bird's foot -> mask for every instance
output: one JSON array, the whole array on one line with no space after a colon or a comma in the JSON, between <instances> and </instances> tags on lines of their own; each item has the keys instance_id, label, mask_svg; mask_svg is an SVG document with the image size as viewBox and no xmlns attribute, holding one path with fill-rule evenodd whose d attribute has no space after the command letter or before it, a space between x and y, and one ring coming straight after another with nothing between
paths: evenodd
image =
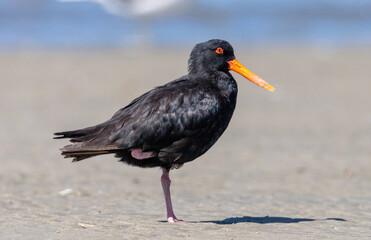
<instances>
[{"instance_id":1,"label":"bird's foot","mask_svg":"<svg viewBox=\"0 0 371 240\"><path fill-rule=\"evenodd\" d=\"M170 223L179 222L183 222L183 220L179 219L178 220L175 216L173 217L168 217L168 222Z\"/></svg>"}]
</instances>

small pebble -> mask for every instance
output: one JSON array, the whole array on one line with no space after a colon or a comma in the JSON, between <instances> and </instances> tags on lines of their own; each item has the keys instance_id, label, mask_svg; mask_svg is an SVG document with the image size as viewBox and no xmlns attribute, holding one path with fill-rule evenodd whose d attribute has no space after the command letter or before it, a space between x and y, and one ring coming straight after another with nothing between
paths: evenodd
<instances>
[{"instance_id":1,"label":"small pebble","mask_svg":"<svg viewBox=\"0 0 371 240\"><path fill-rule=\"evenodd\" d=\"M73 190L69 188L65 189L61 191L58 192L59 195L63 196L69 194L73 192Z\"/></svg>"},{"instance_id":2,"label":"small pebble","mask_svg":"<svg viewBox=\"0 0 371 240\"><path fill-rule=\"evenodd\" d=\"M78 225L84 228L91 227L95 226L94 225L82 223L78 223Z\"/></svg>"}]
</instances>

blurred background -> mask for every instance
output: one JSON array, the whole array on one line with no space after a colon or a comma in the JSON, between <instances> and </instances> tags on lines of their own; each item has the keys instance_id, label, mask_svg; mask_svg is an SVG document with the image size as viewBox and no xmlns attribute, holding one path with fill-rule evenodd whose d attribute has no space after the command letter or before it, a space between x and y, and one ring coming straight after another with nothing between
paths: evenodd
<instances>
[{"instance_id":1,"label":"blurred background","mask_svg":"<svg viewBox=\"0 0 371 240\"><path fill-rule=\"evenodd\" d=\"M0 0L0 237L6 239L56 239L121 239L123 235L130 239L156 238L225 239L265 238L270 239L303 239L303 234L318 239L369 239L371 235L371 93L371 0L86 0ZM72 164L61 157L58 149L68 143L51 139L53 132L82 128L105 121L136 97L153 88L186 74L188 57L194 44L219 37L231 43L240 62L276 88L274 94L264 90L232 72L240 86L236 110L228 129L212 149L198 159L171 173L173 203L177 216L190 221L172 228L160 221L165 219L159 169L139 169L120 164L111 156L98 157ZM264 221L269 224L252 224Z\"/></svg>"},{"instance_id":2,"label":"blurred background","mask_svg":"<svg viewBox=\"0 0 371 240\"><path fill-rule=\"evenodd\" d=\"M227 39L235 44L264 45L324 45L328 46L359 45L367 45L371 43L371 2L367 0L284 0L280 1L268 0L251 0L247 1L235 0L226 1L222 0L166 0L162 1L150 0L64 0L57 1L48 0L2 0L0 4L0 47L4 49L24 48L103 47L131 46L139 44L150 44L158 46L191 46L195 43L214 38Z\"/></svg>"}]
</instances>

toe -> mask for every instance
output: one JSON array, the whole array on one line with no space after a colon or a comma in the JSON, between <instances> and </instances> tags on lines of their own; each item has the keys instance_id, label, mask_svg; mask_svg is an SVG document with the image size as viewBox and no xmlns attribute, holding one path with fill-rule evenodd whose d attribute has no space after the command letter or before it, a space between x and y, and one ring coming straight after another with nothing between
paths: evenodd
<instances>
[{"instance_id":1,"label":"toe","mask_svg":"<svg viewBox=\"0 0 371 240\"><path fill-rule=\"evenodd\" d=\"M183 220L179 219L178 219L175 217L169 217L168 220L168 222L172 223L177 222L183 222Z\"/></svg>"}]
</instances>

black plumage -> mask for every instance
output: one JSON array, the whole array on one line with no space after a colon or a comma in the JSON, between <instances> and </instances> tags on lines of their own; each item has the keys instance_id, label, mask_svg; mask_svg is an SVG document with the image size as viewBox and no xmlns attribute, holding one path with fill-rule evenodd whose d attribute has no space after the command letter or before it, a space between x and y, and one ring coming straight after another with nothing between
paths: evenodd
<instances>
[{"instance_id":1,"label":"black plumage","mask_svg":"<svg viewBox=\"0 0 371 240\"><path fill-rule=\"evenodd\" d=\"M99 125L79 130L56 133L57 138L70 138L73 144L60 149L65 157L72 157L76 161L106 153L115 153L123 162L142 167L164 167L170 169L173 164L181 164L193 160L203 154L212 146L225 130L231 118L236 103L237 89L237 84L228 71L227 61L222 61L226 63L225 71L215 71L219 64L215 63L215 67L206 72L203 66L205 59L207 65L210 65L205 58L200 58L198 54L192 54L189 63L189 74L162 86L156 88L142 95L134 100L127 106L121 109L109 120ZM139 148L146 152L154 152L158 155L151 158L138 160L132 157L129 150ZM230 52L230 56L233 57L233 51L229 44L221 41L212 41L215 47L222 46ZM198 45L193 52L205 51L202 45ZM225 60L233 60L229 57ZM213 55L217 55L213 50Z\"/></svg>"},{"instance_id":2,"label":"black plumage","mask_svg":"<svg viewBox=\"0 0 371 240\"><path fill-rule=\"evenodd\" d=\"M112 153L122 161L131 165L142 167L160 167L164 168L164 174L168 174L170 169L177 168L183 164L193 160L205 153L219 138L228 126L236 105L237 89L237 83L229 72L230 69L237 71L231 67L235 59L232 46L228 42L221 40L212 40L196 45L191 54L188 65L188 74L178 79L161 86L157 87L135 99L131 103L114 114L111 119L98 125L78 130L55 133L56 138L70 138L71 144L66 146L61 149L63 155L76 161L99 155ZM177 220L171 210L170 215L168 210L168 217Z\"/></svg>"}]
</instances>

